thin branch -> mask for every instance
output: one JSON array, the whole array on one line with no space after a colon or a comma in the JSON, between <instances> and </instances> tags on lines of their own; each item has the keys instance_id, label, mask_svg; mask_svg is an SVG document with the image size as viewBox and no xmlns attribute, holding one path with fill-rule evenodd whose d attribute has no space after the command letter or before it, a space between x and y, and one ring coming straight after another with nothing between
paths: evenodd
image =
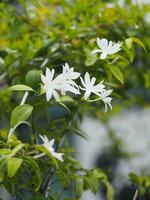
<instances>
[{"instance_id":1,"label":"thin branch","mask_svg":"<svg viewBox=\"0 0 150 200\"><path fill-rule=\"evenodd\" d=\"M134 195L133 200L136 200L138 196L138 191L137 189Z\"/></svg>"}]
</instances>

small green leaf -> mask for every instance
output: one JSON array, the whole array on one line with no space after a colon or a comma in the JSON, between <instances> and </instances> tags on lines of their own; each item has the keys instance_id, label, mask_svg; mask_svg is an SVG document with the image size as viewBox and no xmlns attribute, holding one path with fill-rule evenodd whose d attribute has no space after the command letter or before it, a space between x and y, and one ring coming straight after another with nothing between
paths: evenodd
<instances>
[{"instance_id":1,"label":"small green leaf","mask_svg":"<svg viewBox=\"0 0 150 200\"><path fill-rule=\"evenodd\" d=\"M128 49L130 49L132 47L133 43L133 42L132 38L127 38L126 40L125 38L125 43Z\"/></svg>"},{"instance_id":2,"label":"small green leaf","mask_svg":"<svg viewBox=\"0 0 150 200\"><path fill-rule=\"evenodd\" d=\"M84 47L85 56L86 54L85 66L90 67L88 66L94 65L94 63L98 60L98 56L95 54L91 55L91 49L85 48Z\"/></svg>"},{"instance_id":3,"label":"small green leaf","mask_svg":"<svg viewBox=\"0 0 150 200\"><path fill-rule=\"evenodd\" d=\"M128 65L129 63L129 61L124 57L118 54L115 54L111 56L108 58L113 59L110 63L111 64L113 64L119 61L120 60L121 60L127 63Z\"/></svg>"},{"instance_id":4,"label":"small green leaf","mask_svg":"<svg viewBox=\"0 0 150 200\"><path fill-rule=\"evenodd\" d=\"M31 69L33 70L28 71L25 78L26 84L35 89L36 89L40 86L41 78L42 70L37 70Z\"/></svg>"},{"instance_id":5,"label":"small green leaf","mask_svg":"<svg viewBox=\"0 0 150 200\"><path fill-rule=\"evenodd\" d=\"M147 52L146 48L144 44L140 39L133 37L131 38L133 42L138 44L140 46L146 51L144 52Z\"/></svg>"},{"instance_id":6,"label":"small green leaf","mask_svg":"<svg viewBox=\"0 0 150 200\"><path fill-rule=\"evenodd\" d=\"M0 149L0 156L3 155L11 153L11 150L6 148L2 148L4 149Z\"/></svg>"},{"instance_id":7,"label":"small green leaf","mask_svg":"<svg viewBox=\"0 0 150 200\"><path fill-rule=\"evenodd\" d=\"M27 120L31 114L33 109L33 107L27 104L23 104L25 105L20 105L15 108L12 113L10 123L11 127L15 127L19 122Z\"/></svg>"},{"instance_id":8,"label":"small green leaf","mask_svg":"<svg viewBox=\"0 0 150 200\"><path fill-rule=\"evenodd\" d=\"M88 55L85 61L85 66L88 66L86 67L96 64L94 63L98 60L97 56L93 55L89 55L89 57Z\"/></svg>"},{"instance_id":9,"label":"small green leaf","mask_svg":"<svg viewBox=\"0 0 150 200\"><path fill-rule=\"evenodd\" d=\"M68 96L63 96L60 98L60 102L70 102L76 104L76 102L72 97Z\"/></svg>"},{"instance_id":10,"label":"small green leaf","mask_svg":"<svg viewBox=\"0 0 150 200\"><path fill-rule=\"evenodd\" d=\"M19 85L14 85L8 88L9 90L14 91L34 91L32 88L26 85L17 84Z\"/></svg>"},{"instance_id":11,"label":"small green leaf","mask_svg":"<svg viewBox=\"0 0 150 200\"><path fill-rule=\"evenodd\" d=\"M21 165L23 161L23 159L18 158L15 157L11 158L9 161L8 159L7 166L7 172L9 177L13 177L17 172Z\"/></svg>"},{"instance_id":12,"label":"small green leaf","mask_svg":"<svg viewBox=\"0 0 150 200\"><path fill-rule=\"evenodd\" d=\"M71 128L71 132L73 132L83 138L87 140L88 138L89 140L89 136L87 134L77 127L75 128Z\"/></svg>"},{"instance_id":13,"label":"small green leaf","mask_svg":"<svg viewBox=\"0 0 150 200\"><path fill-rule=\"evenodd\" d=\"M109 66L109 68L111 72L118 81L122 84L124 83L124 81L123 74L119 68L119 67L112 65L114 66Z\"/></svg>"}]
</instances>

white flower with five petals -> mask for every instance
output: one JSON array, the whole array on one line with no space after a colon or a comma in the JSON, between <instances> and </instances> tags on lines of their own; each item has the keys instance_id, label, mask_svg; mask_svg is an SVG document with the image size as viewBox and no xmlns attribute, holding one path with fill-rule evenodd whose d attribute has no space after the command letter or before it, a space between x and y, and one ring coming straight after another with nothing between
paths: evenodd
<instances>
[{"instance_id":1,"label":"white flower with five petals","mask_svg":"<svg viewBox=\"0 0 150 200\"><path fill-rule=\"evenodd\" d=\"M121 42L115 43L111 41L108 42L108 40L104 38L102 39L101 39L97 37L97 44L100 49L97 49L93 50L91 54L100 53L101 55L100 54L100 59L104 59L108 56L106 55L112 55L116 53L121 50L121 46L122 44Z\"/></svg>"},{"instance_id":2,"label":"white flower with five petals","mask_svg":"<svg viewBox=\"0 0 150 200\"><path fill-rule=\"evenodd\" d=\"M51 72L49 68L46 68L46 72L45 77L42 73L41 78L41 79L44 84L43 88L46 92L46 98L48 102L52 97L53 95L56 100L60 99L59 98L59 95L57 91L55 91L59 89L58 85L59 86L57 82L56 83L55 79L53 80L55 72L54 68L53 70L52 68Z\"/></svg>"},{"instance_id":3,"label":"white flower with five petals","mask_svg":"<svg viewBox=\"0 0 150 200\"><path fill-rule=\"evenodd\" d=\"M53 139L49 141L49 139L45 136L40 135L41 140L42 138L43 144L42 145L49 151L52 156L63 162L64 161L62 156L65 155L63 153L59 153L55 152L54 148L53 147L55 140L56 139Z\"/></svg>"},{"instance_id":4,"label":"white flower with five petals","mask_svg":"<svg viewBox=\"0 0 150 200\"><path fill-rule=\"evenodd\" d=\"M93 93L99 96L101 95L98 93L101 93L105 87L103 84L103 81L96 85L94 85L96 80L96 78L94 77L90 78L90 76L88 72L87 71L84 77L84 81L82 77L80 77L81 81L82 84L84 88L80 87L83 91L85 91L84 97L82 97L86 100L90 97L91 93Z\"/></svg>"}]
</instances>

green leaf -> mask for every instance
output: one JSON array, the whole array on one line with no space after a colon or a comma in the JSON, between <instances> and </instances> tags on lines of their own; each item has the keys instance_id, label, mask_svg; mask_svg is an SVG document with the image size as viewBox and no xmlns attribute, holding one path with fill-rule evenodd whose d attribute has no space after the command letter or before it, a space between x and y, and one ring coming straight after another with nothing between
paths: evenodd
<instances>
[{"instance_id":1,"label":"green leaf","mask_svg":"<svg viewBox=\"0 0 150 200\"><path fill-rule=\"evenodd\" d=\"M127 63L125 64L129 64L129 61L124 57L118 54L115 54L111 56L110 55L109 59L113 59L110 63L111 65L114 64L120 60L124 61L125 62Z\"/></svg>"},{"instance_id":2,"label":"green leaf","mask_svg":"<svg viewBox=\"0 0 150 200\"><path fill-rule=\"evenodd\" d=\"M33 107L27 104L23 104L25 105L20 105L15 108L12 113L10 123L11 127L15 127L19 122L27 120L31 114L33 109Z\"/></svg>"},{"instance_id":3,"label":"green leaf","mask_svg":"<svg viewBox=\"0 0 150 200\"><path fill-rule=\"evenodd\" d=\"M2 149L0 149L0 156L3 155L8 154L12 151L10 149L4 148Z\"/></svg>"},{"instance_id":4,"label":"green leaf","mask_svg":"<svg viewBox=\"0 0 150 200\"><path fill-rule=\"evenodd\" d=\"M9 90L14 91L34 91L32 88L26 85L17 84L19 85L14 85L8 88Z\"/></svg>"},{"instance_id":5,"label":"green leaf","mask_svg":"<svg viewBox=\"0 0 150 200\"><path fill-rule=\"evenodd\" d=\"M23 161L23 159L18 158L14 157L12 158L9 160L8 159L7 166L7 172L9 177L13 177L17 172L19 168L20 168Z\"/></svg>"},{"instance_id":6,"label":"green leaf","mask_svg":"<svg viewBox=\"0 0 150 200\"><path fill-rule=\"evenodd\" d=\"M111 66L113 65L109 66L109 68L111 72L118 81L122 84L124 83L124 79L123 74L119 68L118 66L113 66L115 65Z\"/></svg>"},{"instance_id":7,"label":"green leaf","mask_svg":"<svg viewBox=\"0 0 150 200\"><path fill-rule=\"evenodd\" d=\"M11 158L16 155L16 153L22 149L23 147L28 146L28 144L24 144L22 143L18 145L14 148L13 147L13 151L12 149L11 152L8 156L8 158Z\"/></svg>"},{"instance_id":8,"label":"green leaf","mask_svg":"<svg viewBox=\"0 0 150 200\"><path fill-rule=\"evenodd\" d=\"M130 49L125 45L123 45L122 48L124 51L124 57L126 55L129 59L130 63L132 63L134 59L135 55L135 51L134 48L130 48ZM128 64L129 64L129 63L128 62Z\"/></svg>"},{"instance_id":9,"label":"green leaf","mask_svg":"<svg viewBox=\"0 0 150 200\"><path fill-rule=\"evenodd\" d=\"M36 180L34 182L35 187L35 191L38 191L42 183L42 176L41 171L38 165L35 161L36 160L34 160L31 158L26 156L22 157L24 158L24 162L29 166L31 167L34 172L36 176Z\"/></svg>"},{"instance_id":10,"label":"green leaf","mask_svg":"<svg viewBox=\"0 0 150 200\"><path fill-rule=\"evenodd\" d=\"M76 102L72 97L68 96L63 96L60 98L60 102L70 102L76 104ZM58 100L58 102L59 102L59 101Z\"/></svg>"},{"instance_id":11,"label":"green leaf","mask_svg":"<svg viewBox=\"0 0 150 200\"><path fill-rule=\"evenodd\" d=\"M126 40L125 38L125 43L128 49L130 49L132 47L133 43L132 38L127 38Z\"/></svg>"},{"instance_id":12,"label":"green leaf","mask_svg":"<svg viewBox=\"0 0 150 200\"><path fill-rule=\"evenodd\" d=\"M28 71L25 78L26 84L35 89L36 89L40 86L41 78L42 70L37 70L31 69L33 70Z\"/></svg>"},{"instance_id":13,"label":"green leaf","mask_svg":"<svg viewBox=\"0 0 150 200\"><path fill-rule=\"evenodd\" d=\"M89 140L89 136L87 134L77 127L76 128L72 127L74 128L71 128L71 132L73 132L83 138L87 140L88 138Z\"/></svg>"},{"instance_id":14,"label":"green leaf","mask_svg":"<svg viewBox=\"0 0 150 200\"><path fill-rule=\"evenodd\" d=\"M105 180L104 178L103 182L105 186L107 191L106 192L107 200L113 200L114 199L113 196L114 198L114 193L113 189L111 185L106 178Z\"/></svg>"},{"instance_id":15,"label":"green leaf","mask_svg":"<svg viewBox=\"0 0 150 200\"><path fill-rule=\"evenodd\" d=\"M94 63L98 60L97 56L93 55L89 55L89 57L88 55L85 61L85 66L88 66L86 67L96 64Z\"/></svg>"},{"instance_id":16,"label":"green leaf","mask_svg":"<svg viewBox=\"0 0 150 200\"><path fill-rule=\"evenodd\" d=\"M84 182L84 186L86 189L90 189L93 193L96 193L98 191L99 185L99 181L97 179L93 179L93 177L85 177L83 178Z\"/></svg>"},{"instance_id":17,"label":"green leaf","mask_svg":"<svg viewBox=\"0 0 150 200\"><path fill-rule=\"evenodd\" d=\"M133 37L131 38L134 43L136 43L140 46L146 51L144 52L147 52L146 48L143 42L139 39L135 37Z\"/></svg>"},{"instance_id":18,"label":"green leaf","mask_svg":"<svg viewBox=\"0 0 150 200\"><path fill-rule=\"evenodd\" d=\"M20 144L18 145L10 151L12 152L6 155L7 156L2 156L0 159L0 173L2 176L3 167L4 169L5 164L15 156L17 152L21 150L23 147L28 146L28 144Z\"/></svg>"},{"instance_id":19,"label":"green leaf","mask_svg":"<svg viewBox=\"0 0 150 200\"><path fill-rule=\"evenodd\" d=\"M65 108L68 112L70 115L71 113L71 112L67 106L62 102L59 102L58 100L58 104Z\"/></svg>"}]
</instances>

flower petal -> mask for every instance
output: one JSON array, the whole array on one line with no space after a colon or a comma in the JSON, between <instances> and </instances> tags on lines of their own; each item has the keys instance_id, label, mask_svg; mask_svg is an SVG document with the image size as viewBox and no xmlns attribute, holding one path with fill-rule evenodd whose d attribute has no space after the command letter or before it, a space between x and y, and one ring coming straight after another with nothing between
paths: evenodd
<instances>
[{"instance_id":1,"label":"flower petal","mask_svg":"<svg viewBox=\"0 0 150 200\"><path fill-rule=\"evenodd\" d=\"M119 46L118 48L118 45L116 45L112 46L112 47L108 49L108 54L114 54L121 50Z\"/></svg>"},{"instance_id":2,"label":"flower petal","mask_svg":"<svg viewBox=\"0 0 150 200\"><path fill-rule=\"evenodd\" d=\"M101 49L105 51L108 47L108 40L104 38L102 39L101 39L97 37L97 44L99 47Z\"/></svg>"},{"instance_id":3,"label":"flower petal","mask_svg":"<svg viewBox=\"0 0 150 200\"><path fill-rule=\"evenodd\" d=\"M52 95L52 89L47 89L46 92L46 100L49 101L51 99Z\"/></svg>"},{"instance_id":4,"label":"flower petal","mask_svg":"<svg viewBox=\"0 0 150 200\"><path fill-rule=\"evenodd\" d=\"M105 59L107 57L107 53L105 52L103 52L100 56L101 59Z\"/></svg>"},{"instance_id":5,"label":"flower petal","mask_svg":"<svg viewBox=\"0 0 150 200\"><path fill-rule=\"evenodd\" d=\"M86 100L90 97L91 92L90 91L86 91L83 98Z\"/></svg>"},{"instance_id":6,"label":"flower petal","mask_svg":"<svg viewBox=\"0 0 150 200\"><path fill-rule=\"evenodd\" d=\"M88 85L90 85L90 76L88 72L87 71L84 77L85 83Z\"/></svg>"},{"instance_id":7,"label":"flower petal","mask_svg":"<svg viewBox=\"0 0 150 200\"><path fill-rule=\"evenodd\" d=\"M55 141L55 139L53 139L49 141L49 143L52 147L54 145Z\"/></svg>"},{"instance_id":8,"label":"flower petal","mask_svg":"<svg viewBox=\"0 0 150 200\"><path fill-rule=\"evenodd\" d=\"M59 153L53 152L52 155L53 156L62 162L64 161L62 157L64 154L63 153Z\"/></svg>"}]
</instances>

